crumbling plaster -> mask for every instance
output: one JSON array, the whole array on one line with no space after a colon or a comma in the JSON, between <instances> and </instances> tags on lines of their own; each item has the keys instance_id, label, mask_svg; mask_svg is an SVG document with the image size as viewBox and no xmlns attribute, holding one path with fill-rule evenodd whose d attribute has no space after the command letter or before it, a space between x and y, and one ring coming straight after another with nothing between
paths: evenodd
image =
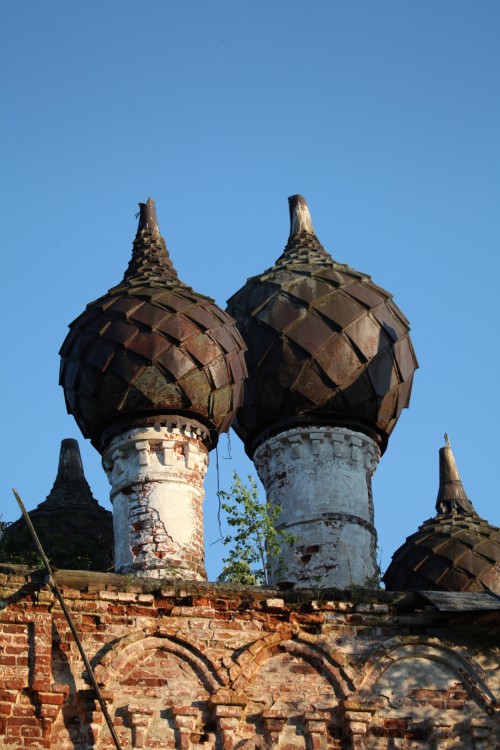
<instances>
[{"instance_id":1,"label":"crumbling plaster","mask_svg":"<svg viewBox=\"0 0 500 750\"><path fill-rule=\"evenodd\" d=\"M182 578L203 580L206 576L204 568L203 513L204 488L203 482L208 466L208 451L206 445L206 430L194 420L176 419L177 424L130 429L113 439L103 454L103 465L111 485L115 547L115 570L120 573L130 573L151 578L160 578L182 572Z\"/></svg>"},{"instance_id":2,"label":"crumbling plaster","mask_svg":"<svg viewBox=\"0 0 500 750\"><path fill-rule=\"evenodd\" d=\"M122 576L58 571L56 575L104 694L123 748L220 748L227 750L246 747L321 748L367 750L393 748L495 750L498 745L498 646L494 613L434 612L416 596L378 592L324 592L320 598L312 591L290 592L196 582L134 581ZM12 570L3 574L3 608L0 613L0 747L16 749L102 750L113 745L59 605L39 574L32 575Z\"/></svg>"},{"instance_id":3,"label":"crumbling plaster","mask_svg":"<svg viewBox=\"0 0 500 750\"><path fill-rule=\"evenodd\" d=\"M376 575L376 535L371 484L371 479L380 459L380 450L374 441L362 433L341 427L315 426L290 429L268 439L255 451L254 460L257 471L266 491L267 501L281 510L276 527L294 537L294 543L288 543L285 538L280 540L282 551L279 560L271 560L273 583L289 580L302 587L331 587L346 588L354 585L363 586Z\"/></svg>"}]
</instances>

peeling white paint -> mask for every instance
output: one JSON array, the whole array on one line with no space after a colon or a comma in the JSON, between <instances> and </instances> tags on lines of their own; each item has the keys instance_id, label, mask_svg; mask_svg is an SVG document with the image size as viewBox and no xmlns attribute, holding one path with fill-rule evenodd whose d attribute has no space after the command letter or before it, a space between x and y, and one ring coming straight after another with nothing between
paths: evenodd
<instances>
[{"instance_id":1,"label":"peeling white paint","mask_svg":"<svg viewBox=\"0 0 500 750\"><path fill-rule=\"evenodd\" d=\"M376 574L376 537L371 489L371 479L380 458L380 451L376 443L364 434L340 427L301 427L285 431L265 441L255 452L254 460L258 474L266 490L268 502L281 507L277 527L299 538L292 546L283 542L280 560L272 560L273 582L286 581L302 586L347 588L352 585L363 585Z\"/></svg>"},{"instance_id":2,"label":"peeling white paint","mask_svg":"<svg viewBox=\"0 0 500 750\"><path fill-rule=\"evenodd\" d=\"M133 572L140 576L161 578L180 575L184 578L202 580L206 577L204 569L203 518L202 506L204 495L203 482L208 465L208 452L202 438L203 428L193 420L183 420L182 424L140 428L128 430L112 440L103 455L103 465L111 485L115 539L115 570L120 573Z\"/></svg>"}]
</instances>

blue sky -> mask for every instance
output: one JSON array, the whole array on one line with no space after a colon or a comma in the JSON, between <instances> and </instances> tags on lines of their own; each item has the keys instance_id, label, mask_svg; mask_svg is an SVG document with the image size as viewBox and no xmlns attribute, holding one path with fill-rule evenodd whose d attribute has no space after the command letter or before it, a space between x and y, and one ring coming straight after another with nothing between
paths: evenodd
<instances>
[{"instance_id":1,"label":"blue sky","mask_svg":"<svg viewBox=\"0 0 500 750\"><path fill-rule=\"evenodd\" d=\"M389 290L412 324L412 339L420 362L410 408L403 415L373 480L376 519L384 569L405 537L434 512L438 476L437 451L448 431L466 490L482 516L499 526L498 294L500 227L500 6L498 2L368 0L355 2L276 0L268 2L90 0L86 2L6 3L2 9L2 191L4 256L3 315L2 513L7 521L19 515L9 487L16 486L30 509L47 496L55 477L60 439L80 436L58 385L59 349L70 323L89 303L119 281L128 262L136 225L137 203L152 195L156 201L160 226L181 279L222 305L248 278L268 267L280 255L288 235L287 196L299 192L307 197L318 237L334 258L372 275L375 282ZM207 566L211 579L219 572L223 547L210 545L217 538L215 458L213 453L205 493ZM229 461L225 435L220 442L220 483L228 488L232 471L254 472L234 433ZM109 488L96 451L81 438L85 470L95 496L106 505Z\"/></svg>"}]
</instances>

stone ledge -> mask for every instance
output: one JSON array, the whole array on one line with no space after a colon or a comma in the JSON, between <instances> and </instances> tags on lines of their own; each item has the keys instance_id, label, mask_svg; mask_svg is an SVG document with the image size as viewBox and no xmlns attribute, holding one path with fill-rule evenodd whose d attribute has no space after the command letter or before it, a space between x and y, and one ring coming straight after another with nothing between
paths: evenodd
<instances>
[{"instance_id":1,"label":"stone ledge","mask_svg":"<svg viewBox=\"0 0 500 750\"><path fill-rule=\"evenodd\" d=\"M102 572L58 569L54 573L55 580L63 589L63 595L69 598L82 593L86 599L90 594L103 599L112 597L124 603L133 601L149 607L153 606L155 599L192 599L188 606L198 605L197 598L209 599L228 600L235 598L248 601L250 608L254 602L264 609L268 600L283 600L283 613L287 608L299 605L302 612L311 612L356 613L381 617L387 617L389 610L397 611L400 618L425 610L430 619L439 612L437 606L430 606L425 592L395 592L356 588L347 590L331 589L286 589L214 582L171 579L153 579ZM39 592L46 584L46 574L44 569L0 562L0 583L4 590L3 600ZM461 608L460 601L467 603L469 595L456 593L457 604L456 608L440 614L450 616L491 616L495 607L485 608L480 612Z\"/></svg>"}]
</instances>

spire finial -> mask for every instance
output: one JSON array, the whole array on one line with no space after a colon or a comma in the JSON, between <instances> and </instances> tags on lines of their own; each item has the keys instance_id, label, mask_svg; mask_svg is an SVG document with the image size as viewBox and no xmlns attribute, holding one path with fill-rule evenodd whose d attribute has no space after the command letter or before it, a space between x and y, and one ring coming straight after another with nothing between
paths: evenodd
<instances>
[{"instance_id":1,"label":"spire finial","mask_svg":"<svg viewBox=\"0 0 500 750\"><path fill-rule=\"evenodd\" d=\"M136 236L133 245L132 256L122 282L129 285L155 282L162 283L176 283L185 286L179 281L171 260L164 240L160 232L156 215L155 202L150 196L146 203L139 203L139 210L138 214L139 222ZM114 289L120 288L120 285Z\"/></svg>"},{"instance_id":2,"label":"spire finial","mask_svg":"<svg viewBox=\"0 0 500 750\"><path fill-rule=\"evenodd\" d=\"M61 442L58 470L56 480L85 480L79 445L77 439L63 439Z\"/></svg>"},{"instance_id":3,"label":"spire finial","mask_svg":"<svg viewBox=\"0 0 500 750\"><path fill-rule=\"evenodd\" d=\"M436 503L436 509L439 514L454 513L475 513L475 509L467 496L462 484L451 447L448 435L445 433L444 437L446 445L439 450L439 479L440 483Z\"/></svg>"},{"instance_id":4,"label":"spire finial","mask_svg":"<svg viewBox=\"0 0 500 750\"><path fill-rule=\"evenodd\" d=\"M288 198L290 214L290 237L300 232L306 232L310 234L315 234L309 210L305 199L302 195L296 194Z\"/></svg>"},{"instance_id":5,"label":"spire finial","mask_svg":"<svg viewBox=\"0 0 500 750\"><path fill-rule=\"evenodd\" d=\"M155 202L150 196L146 203L139 203L139 223L137 233L138 234L142 231L159 232L159 228L156 213Z\"/></svg>"},{"instance_id":6,"label":"spire finial","mask_svg":"<svg viewBox=\"0 0 500 750\"><path fill-rule=\"evenodd\" d=\"M97 505L84 474L83 466L77 439L62 439L61 444L57 475L52 488L45 501L37 506L45 508L66 507L77 504L86 503Z\"/></svg>"}]
</instances>

